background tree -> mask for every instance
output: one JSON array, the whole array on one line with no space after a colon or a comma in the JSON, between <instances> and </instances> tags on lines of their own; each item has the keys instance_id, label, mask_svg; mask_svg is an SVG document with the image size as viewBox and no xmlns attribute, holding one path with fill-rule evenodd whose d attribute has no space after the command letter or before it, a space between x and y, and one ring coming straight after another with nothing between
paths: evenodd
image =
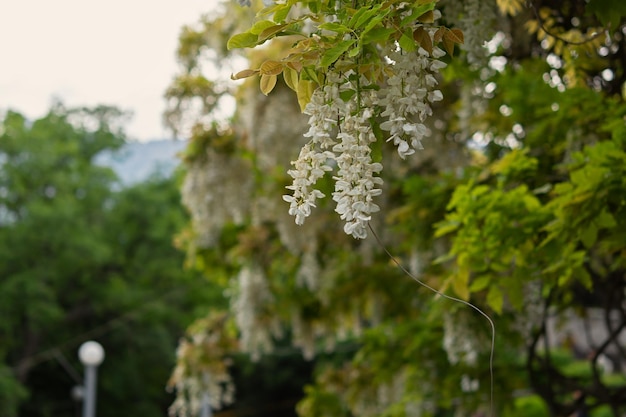
<instances>
[{"instance_id":1,"label":"background tree","mask_svg":"<svg viewBox=\"0 0 626 417\"><path fill-rule=\"evenodd\" d=\"M300 416L350 416L467 415L490 412L490 383L494 383L495 416L566 415L587 410L594 415L622 415L626 402L621 366L624 359L624 251L626 242L624 173L625 139L624 5L614 1L443 1L437 2L279 2L263 6L248 29L229 37L229 48L264 46L248 53L249 66L233 78L259 77L260 92L251 81L233 93L239 105L229 127L217 123L213 113L192 117L183 196L192 214L195 236L187 242L192 258L210 275L231 281L229 319L239 332L219 321L194 330L227 338L233 347L260 358L285 336L309 358L347 339L360 347L350 361L318 367L316 383L306 388L306 397L297 407ZM226 382L228 351L196 363L189 361L204 351L200 344L181 352L173 380L179 384L179 406L191 387L216 391L192 371L218 369ZM205 74L200 45L213 46L207 39L228 26L231 15L203 19L199 28L186 28L178 51L187 73ZM449 294L474 303L493 317L497 330L493 382L489 371L490 329L484 318L465 306L432 296L395 267L382 245L416 278ZM399 104L411 100L417 110L396 113L389 91L400 88ZM174 113L196 96L169 91ZM364 168L348 182L349 161L360 161ZM343 203L348 185L359 199L347 208ZM227 60L225 49L213 47L215 61ZM359 149L359 157L344 158L347 149ZM321 194L335 197L336 209ZM406 91L406 84L426 82ZM234 13L248 13L231 4Z\"/></svg>"},{"instance_id":2,"label":"background tree","mask_svg":"<svg viewBox=\"0 0 626 417\"><path fill-rule=\"evenodd\" d=\"M69 395L72 387L80 383L82 368L77 359L77 349L82 342L94 338L104 345L107 354L99 375L99 415L118 415L120 409L142 415L163 415L173 397L164 391L169 371L173 365L176 342L191 319L204 314L217 290L192 271L183 269L184 254L173 246L173 236L189 221L182 206L175 178L157 178L123 189L110 168L96 165L93 159L102 151L113 151L124 144L123 113L113 108L67 109L58 103L45 117L31 122L15 112L5 114L0 125L0 337L0 355L2 359L0 416L42 416L67 414L77 407Z\"/></svg>"}]
</instances>

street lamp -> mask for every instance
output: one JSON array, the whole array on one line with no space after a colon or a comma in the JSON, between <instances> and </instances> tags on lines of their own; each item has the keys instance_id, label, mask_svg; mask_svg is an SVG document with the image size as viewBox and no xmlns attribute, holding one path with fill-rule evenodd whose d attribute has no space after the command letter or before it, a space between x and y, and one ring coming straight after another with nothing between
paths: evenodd
<instances>
[{"instance_id":1,"label":"street lamp","mask_svg":"<svg viewBox=\"0 0 626 417\"><path fill-rule=\"evenodd\" d=\"M101 364L104 359L104 349L100 344L94 341L87 341L80 346L78 353L79 358L81 362L85 367L84 395L83 404L83 417L95 417L97 367Z\"/></svg>"}]
</instances>

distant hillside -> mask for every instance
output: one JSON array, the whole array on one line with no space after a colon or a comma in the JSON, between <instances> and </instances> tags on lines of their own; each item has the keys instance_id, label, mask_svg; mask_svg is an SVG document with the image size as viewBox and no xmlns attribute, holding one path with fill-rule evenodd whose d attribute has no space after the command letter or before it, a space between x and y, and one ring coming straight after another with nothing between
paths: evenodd
<instances>
[{"instance_id":1,"label":"distant hillside","mask_svg":"<svg viewBox=\"0 0 626 417\"><path fill-rule=\"evenodd\" d=\"M186 141L166 140L157 140L159 141L141 142L132 142L127 144L117 152L106 152L99 155L96 159L96 163L100 165L110 166L117 174L124 185L131 185L145 180L152 175L157 175L170 176L180 161L176 155L186 147Z\"/></svg>"}]
</instances>

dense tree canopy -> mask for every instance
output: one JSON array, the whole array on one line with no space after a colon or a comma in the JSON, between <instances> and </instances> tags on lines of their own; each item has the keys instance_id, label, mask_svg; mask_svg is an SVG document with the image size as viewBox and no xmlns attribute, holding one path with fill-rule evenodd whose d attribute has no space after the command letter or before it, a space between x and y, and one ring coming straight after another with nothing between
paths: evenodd
<instances>
[{"instance_id":1,"label":"dense tree canopy","mask_svg":"<svg viewBox=\"0 0 626 417\"><path fill-rule=\"evenodd\" d=\"M15 111L3 115L0 124L0 415L4 417L69 415L80 406L70 396L72 387L82 383L82 367L76 358L80 343L90 339L98 340L105 347L106 357L100 371L98 416L118 416L120 408L133 415L164 415L173 397L164 390L170 370L174 366L176 342L191 320L207 310L215 291L196 272L183 270L184 253L174 247L173 237L189 219L181 205L177 182L172 178L156 178L123 189L110 168L95 164L94 159L102 151L113 151L124 144L123 114L114 108L68 109L56 104L45 117L31 122Z\"/></svg>"},{"instance_id":2,"label":"dense tree canopy","mask_svg":"<svg viewBox=\"0 0 626 417\"><path fill-rule=\"evenodd\" d=\"M236 350L258 357L269 353L286 337L309 358L349 340L359 350L346 362L319 367L297 410L300 416L405 416L446 415L567 416L577 412L619 416L626 410L626 385L623 380L626 272L626 6L620 1L459 1L291 1L240 6L225 3L221 12L183 30L178 51L182 70L166 94L170 104L167 120L190 137L182 197L192 213L192 231L186 237L191 259L210 277L226 285L230 309L191 328L172 378L179 395L172 412L184 415L198 407L199 394L208 389L215 408L232 400L227 358ZM491 333L489 323L472 309L438 296L421 287L393 263L385 249L414 277L452 296L471 302L492 317L497 328L492 381L489 366ZM218 117L215 105L230 96L237 101L236 113L228 120ZM233 68L233 79L249 78L243 83L228 83L214 74L219 66Z\"/></svg>"}]
</instances>

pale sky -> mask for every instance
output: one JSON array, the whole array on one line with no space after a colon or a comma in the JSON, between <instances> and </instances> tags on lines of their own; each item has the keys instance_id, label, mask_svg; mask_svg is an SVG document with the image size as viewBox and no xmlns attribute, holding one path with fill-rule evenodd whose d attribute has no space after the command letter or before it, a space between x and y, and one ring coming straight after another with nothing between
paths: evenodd
<instances>
[{"instance_id":1,"label":"pale sky","mask_svg":"<svg viewBox=\"0 0 626 417\"><path fill-rule=\"evenodd\" d=\"M196 23L202 14L212 12L217 0L0 0L0 113L10 108L32 118L43 116L48 110L53 97L58 97L68 106L107 104L133 111L134 115L126 130L130 139L143 141L170 137L162 126L161 115L164 109L163 94L178 67L175 57L178 36L183 25Z\"/></svg>"}]
</instances>

